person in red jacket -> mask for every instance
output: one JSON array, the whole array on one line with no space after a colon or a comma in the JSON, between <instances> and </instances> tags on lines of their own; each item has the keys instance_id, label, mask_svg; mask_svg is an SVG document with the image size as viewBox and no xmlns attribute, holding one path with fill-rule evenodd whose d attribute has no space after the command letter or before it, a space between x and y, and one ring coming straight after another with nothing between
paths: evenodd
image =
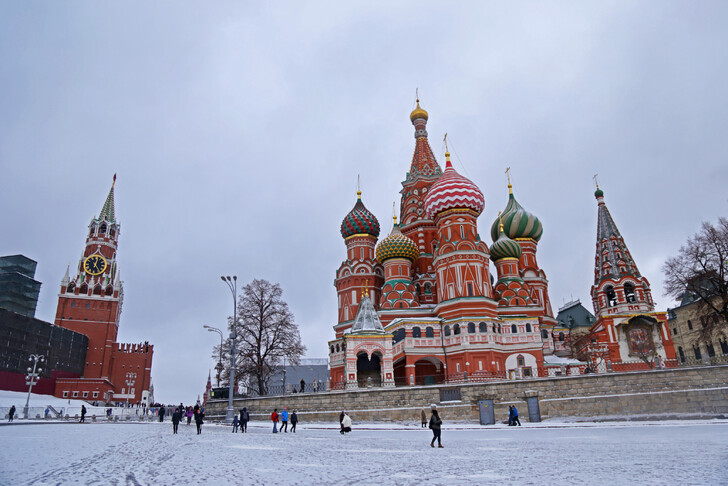
<instances>
[{"instance_id":1,"label":"person in red jacket","mask_svg":"<svg viewBox=\"0 0 728 486\"><path fill-rule=\"evenodd\" d=\"M278 416L277 408L272 412L271 417L271 419L273 423L273 433L277 433L278 432L277 428Z\"/></svg>"}]
</instances>

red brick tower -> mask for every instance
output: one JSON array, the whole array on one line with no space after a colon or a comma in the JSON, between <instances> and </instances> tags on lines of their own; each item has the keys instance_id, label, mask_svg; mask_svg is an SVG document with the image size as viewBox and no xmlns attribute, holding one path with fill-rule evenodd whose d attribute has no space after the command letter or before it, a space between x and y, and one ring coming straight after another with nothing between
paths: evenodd
<instances>
[{"instance_id":1,"label":"red brick tower","mask_svg":"<svg viewBox=\"0 0 728 486\"><path fill-rule=\"evenodd\" d=\"M99 215L91 220L83 252L77 268L78 274L72 281L67 272L62 281L55 320L55 324L88 336L89 342L84 373L84 378L110 378L111 356L117 336L123 298L123 286L120 280L116 257L120 225L115 219L114 198L114 183Z\"/></svg>"},{"instance_id":2,"label":"red brick tower","mask_svg":"<svg viewBox=\"0 0 728 486\"><path fill-rule=\"evenodd\" d=\"M114 196L115 175L114 181L99 216L91 219L83 253L77 268L77 275L70 278L68 269L62 280L55 320L55 324L85 335L90 339L83 376L79 378L63 378L56 381L55 395L60 397L79 398L107 402L112 401L148 405L151 385L151 369L153 346L146 343L133 344L117 343L117 337L123 299L123 284L120 278L117 260L117 252L120 223L115 219Z\"/></svg>"},{"instance_id":3,"label":"red brick tower","mask_svg":"<svg viewBox=\"0 0 728 486\"><path fill-rule=\"evenodd\" d=\"M401 232L416 243L419 255L414 267L413 283L418 294L418 300L424 304L433 304L437 303L435 286L436 280L432 264L433 260L433 244L437 235L437 231L434 221L427 214L424 207L424 201L429 189L442 175L442 171L435 157L429 144L426 128L428 117L428 112L421 108L417 98L417 107L411 112L410 119L415 128L415 135L416 142L410 168L406 175L406 179L402 183L400 212Z\"/></svg>"}]
</instances>

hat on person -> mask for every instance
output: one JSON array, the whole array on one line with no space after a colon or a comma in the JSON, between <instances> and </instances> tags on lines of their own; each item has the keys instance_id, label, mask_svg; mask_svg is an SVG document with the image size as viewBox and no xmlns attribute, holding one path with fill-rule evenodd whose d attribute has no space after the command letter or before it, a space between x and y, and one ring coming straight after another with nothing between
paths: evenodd
<instances>
[{"instance_id":1,"label":"hat on person","mask_svg":"<svg viewBox=\"0 0 728 486\"><path fill-rule=\"evenodd\" d=\"M432 405L431 403L431 410L435 410L437 409L437 405L433 403Z\"/></svg>"}]
</instances>

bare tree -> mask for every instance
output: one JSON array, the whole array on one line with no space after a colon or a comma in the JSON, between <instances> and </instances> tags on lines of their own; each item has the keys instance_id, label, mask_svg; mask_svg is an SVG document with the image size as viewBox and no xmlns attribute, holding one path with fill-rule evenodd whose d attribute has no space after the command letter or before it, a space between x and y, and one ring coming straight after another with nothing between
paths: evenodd
<instances>
[{"instance_id":1,"label":"bare tree","mask_svg":"<svg viewBox=\"0 0 728 486\"><path fill-rule=\"evenodd\" d=\"M306 349L302 343L298 327L286 303L282 298L283 292L280 285L261 279L256 279L243 288L238 303L238 322L236 346L236 389L241 381L247 381L258 394L263 395L267 394L270 379L275 369L284 361L297 366ZM223 354L229 357L224 361L223 381L229 376L229 361L230 339L224 343ZM228 326L232 329L232 318Z\"/></svg>"},{"instance_id":2,"label":"bare tree","mask_svg":"<svg viewBox=\"0 0 728 486\"><path fill-rule=\"evenodd\" d=\"M725 335L728 325L728 219L722 216L715 227L707 221L702 223L701 230L682 246L677 256L669 258L663 266L665 277L665 294L680 300L686 292L697 301L698 315L703 325L698 340L709 343L715 334Z\"/></svg>"}]
</instances>

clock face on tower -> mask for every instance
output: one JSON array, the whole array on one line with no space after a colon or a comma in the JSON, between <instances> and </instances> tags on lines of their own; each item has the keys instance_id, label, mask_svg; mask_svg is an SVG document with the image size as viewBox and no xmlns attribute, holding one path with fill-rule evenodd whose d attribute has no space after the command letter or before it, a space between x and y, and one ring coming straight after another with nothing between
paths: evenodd
<instances>
[{"instance_id":1,"label":"clock face on tower","mask_svg":"<svg viewBox=\"0 0 728 486\"><path fill-rule=\"evenodd\" d=\"M100 255L91 255L85 259L83 266L86 273L90 275L98 275L104 272L107 266L106 260Z\"/></svg>"}]
</instances>

